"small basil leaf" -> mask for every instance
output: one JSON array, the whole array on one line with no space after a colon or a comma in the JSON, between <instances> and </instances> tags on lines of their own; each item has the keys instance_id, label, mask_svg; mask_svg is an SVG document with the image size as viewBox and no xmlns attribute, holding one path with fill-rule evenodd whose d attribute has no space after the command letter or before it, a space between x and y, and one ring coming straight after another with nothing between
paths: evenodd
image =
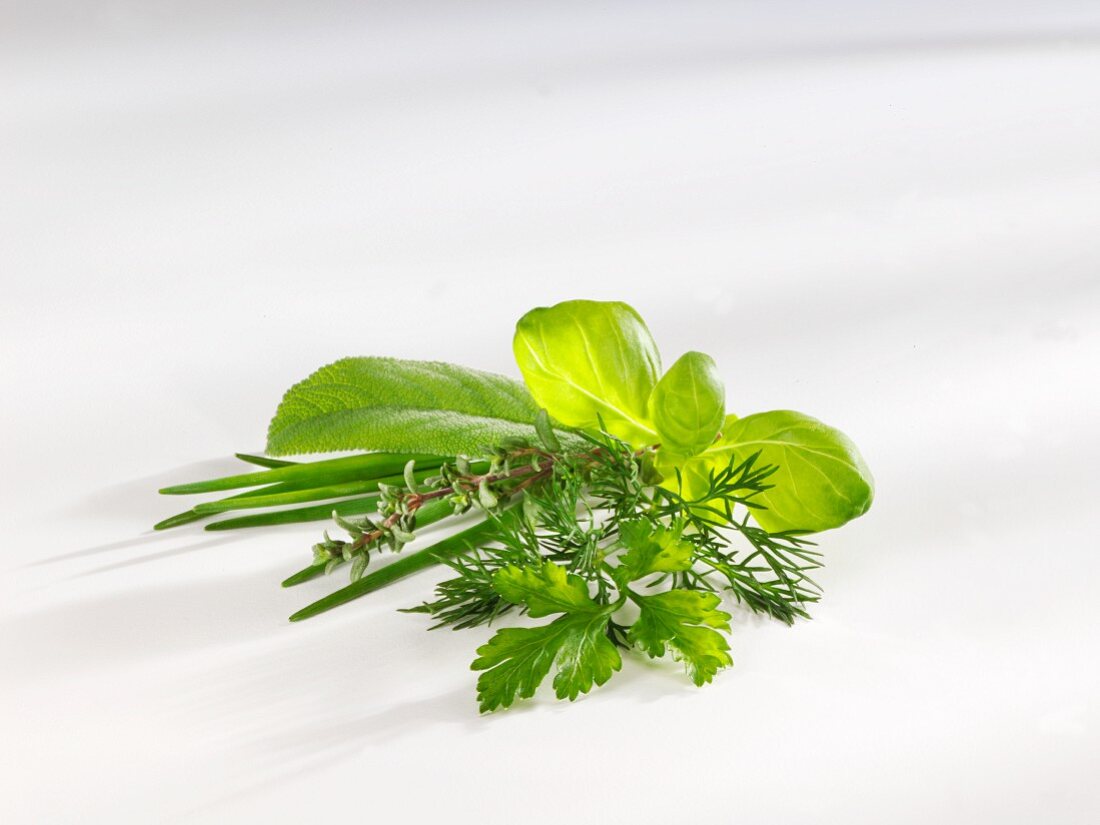
<instances>
[{"instance_id":1,"label":"small basil leaf","mask_svg":"<svg viewBox=\"0 0 1100 825\"><path fill-rule=\"evenodd\" d=\"M719 435L719 440L711 444L707 450L695 456L685 456L661 449L657 451L654 460L654 471L660 475L661 486L679 493L686 499L693 500L706 494L708 487L708 480L712 471L719 471L728 465L732 454L723 448L727 446L725 435L739 418L733 413L725 415Z\"/></svg>"},{"instance_id":2,"label":"small basil leaf","mask_svg":"<svg viewBox=\"0 0 1100 825\"><path fill-rule=\"evenodd\" d=\"M518 321L513 346L516 359L527 386L537 405L545 408L552 417L566 426L595 430L602 424L608 432L636 446L655 443L657 435L647 416L646 403L656 383L660 368L659 354L651 335L639 315L625 303L577 300L564 302L548 308L535 308Z\"/></svg>"},{"instance_id":3,"label":"small basil leaf","mask_svg":"<svg viewBox=\"0 0 1100 825\"><path fill-rule=\"evenodd\" d=\"M649 418L654 422L661 444L661 449L684 455L694 455L704 450L713 443L722 425L725 411L725 390L712 357L699 352L688 352L674 363L656 385L648 401Z\"/></svg>"}]
</instances>

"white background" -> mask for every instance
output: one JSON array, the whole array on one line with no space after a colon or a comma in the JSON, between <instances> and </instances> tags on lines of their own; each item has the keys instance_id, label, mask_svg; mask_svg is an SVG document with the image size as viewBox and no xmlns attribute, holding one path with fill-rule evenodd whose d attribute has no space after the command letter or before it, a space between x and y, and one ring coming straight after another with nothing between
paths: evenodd
<instances>
[{"instance_id":1,"label":"white background","mask_svg":"<svg viewBox=\"0 0 1100 825\"><path fill-rule=\"evenodd\" d=\"M1095 2L442 3L76 2L0 3L0 496L0 777L0 821L21 822L628 822L1095 822L1100 816L1098 383L1100 299L1100 12ZM737 612L732 643L736 666L700 691L670 666L630 659L610 684L571 706L543 697L502 715L477 716L469 660L490 630L425 632L425 618L394 612L427 597L433 571L300 626L285 617L341 583L333 578L282 591L277 582L304 563L322 524L229 535L147 529L182 503L156 496L158 486L235 470L233 450L258 450L281 391L322 363L355 353L443 359L511 374L510 329L523 310L569 297L622 298L640 309L670 361L689 347L714 353L726 378L732 411L800 408L848 431L877 476L877 501L868 516L822 539L826 596L812 620L790 629Z\"/></svg>"}]
</instances>

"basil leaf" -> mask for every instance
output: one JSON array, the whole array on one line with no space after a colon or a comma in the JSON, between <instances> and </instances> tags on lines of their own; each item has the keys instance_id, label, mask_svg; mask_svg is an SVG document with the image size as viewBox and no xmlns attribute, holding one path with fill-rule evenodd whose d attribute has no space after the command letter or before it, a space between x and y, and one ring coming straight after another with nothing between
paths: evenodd
<instances>
[{"instance_id":1,"label":"basil leaf","mask_svg":"<svg viewBox=\"0 0 1100 825\"><path fill-rule=\"evenodd\" d=\"M699 456L709 469L725 467L733 456L742 461L759 450L759 463L777 465L779 470L767 480L773 487L752 499L768 509L752 509L753 518L768 532L795 530L816 532L838 527L866 512L874 498L874 483L868 468L854 443L840 431L802 413L780 410L755 414L727 423L721 441Z\"/></svg>"},{"instance_id":2,"label":"basil leaf","mask_svg":"<svg viewBox=\"0 0 1100 825\"><path fill-rule=\"evenodd\" d=\"M720 433L720 439L703 452L694 456L683 456L660 448L654 458L654 467L662 478L661 486L680 493L685 499L696 499L706 494L708 487L708 480L712 470L716 472L728 465L732 454L726 449L727 442L724 436L738 419L737 415L730 413L724 418Z\"/></svg>"},{"instance_id":3,"label":"basil leaf","mask_svg":"<svg viewBox=\"0 0 1100 825\"><path fill-rule=\"evenodd\" d=\"M656 385L648 401L649 418L654 422L661 444L661 449L684 455L694 455L704 450L713 443L722 425L725 413L725 389L712 357L699 352L688 352L674 363Z\"/></svg>"},{"instance_id":4,"label":"basil leaf","mask_svg":"<svg viewBox=\"0 0 1100 825\"><path fill-rule=\"evenodd\" d=\"M647 416L647 401L655 386L660 369L659 354L651 335L639 315L625 303L576 300L530 311L518 322L513 344L516 359L527 386L538 405L545 408L554 419L568 426L592 430L599 428L601 419L608 432L636 446L655 443L656 433Z\"/></svg>"},{"instance_id":5,"label":"basil leaf","mask_svg":"<svg viewBox=\"0 0 1100 825\"><path fill-rule=\"evenodd\" d=\"M537 438L533 423L538 409L521 383L505 377L440 362L414 361L375 357L345 358L320 369L287 391L269 427L267 452L276 455L355 449L427 453L442 455L477 454L508 437Z\"/></svg>"}]
</instances>

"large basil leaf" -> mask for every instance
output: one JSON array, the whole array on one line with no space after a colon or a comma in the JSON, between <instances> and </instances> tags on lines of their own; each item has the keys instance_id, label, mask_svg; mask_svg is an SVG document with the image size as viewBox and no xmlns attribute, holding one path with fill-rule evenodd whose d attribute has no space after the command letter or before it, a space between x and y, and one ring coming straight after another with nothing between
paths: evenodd
<instances>
[{"instance_id":1,"label":"large basil leaf","mask_svg":"<svg viewBox=\"0 0 1100 825\"><path fill-rule=\"evenodd\" d=\"M693 499L706 493L708 474L727 466L732 459L741 461L759 451L759 465L776 465L779 469L767 480L773 487L752 499L768 509L752 509L753 518L765 529L774 532L789 530L821 531L838 527L866 512L873 500L874 486L871 474L854 443L840 431L804 414L792 411L771 411L740 418L729 416L723 426L722 438L706 451L681 463L667 459L657 465L665 475L665 486L676 487L675 467L679 465L683 495Z\"/></svg>"},{"instance_id":2,"label":"large basil leaf","mask_svg":"<svg viewBox=\"0 0 1100 825\"><path fill-rule=\"evenodd\" d=\"M426 453L441 455L478 454L507 437L537 438L532 424L538 411L525 387L514 379L444 363L402 360L376 357L346 358L321 368L288 391L269 426L267 452L277 455L356 449Z\"/></svg>"},{"instance_id":3,"label":"large basil leaf","mask_svg":"<svg viewBox=\"0 0 1100 825\"><path fill-rule=\"evenodd\" d=\"M656 385L648 401L649 418L653 421L660 439L661 449L687 456L701 452L713 443L722 425L725 414L725 390L714 361L710 356L697 352L688 352L674 363Z\"/></svg>"},{"instance_id":4,"label":"large basil leaf","mask_svg":"<svg viewBox=\"0 0 1100 825\"><path fill-rule=\"evenodd\" d=\"M607 431L635 445L656 443L656 433L647 416L647 401L656 383L660 368L659 354L651 335L639 315L625 303L576 300L530 311L518 321L513 347L516 359L527 386L538 405L545 408L553 418L565 425L594 430L602 420Z\"/></svg>"},{"instance_id":5,"label":"large basil leaf","mask_svg":"<svg viewBox=\"0 0 1100 825\"><path fill-rule=\"evenodd\" d=\"M762 527L772 532L797 529L817 532L838 527L866 512L873 500L874 486L871 473L854 443L843 433L814 418L795 411L779 410L752 415L733 421L711 458L726 463L732 451L741 460L759 450L761 463L778 465L778 471L768 480L774 487L753 499L768 509L753 511L753 517Z\"/></svg>"}]
</instances>

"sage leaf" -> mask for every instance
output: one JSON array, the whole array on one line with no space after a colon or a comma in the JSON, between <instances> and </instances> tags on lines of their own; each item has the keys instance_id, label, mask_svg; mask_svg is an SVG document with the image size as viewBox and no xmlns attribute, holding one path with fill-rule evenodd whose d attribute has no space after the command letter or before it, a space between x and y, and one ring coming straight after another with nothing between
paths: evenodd
<instances>
[{"instance_id":1,"label":"sage leaf","mask_svg":"<svg viewBox=\"0 0 1100 825\"><path fill-rule=\"evenodd\" d=\"M359 449L377 451L404 451L442 455L477 454L509 437L535 438L533 423L538 409L521 383L503 376L440 362L413 361L378 357L345 358L320 369L287 391L268 429L267 452L279 455Z\"/></svg>"},{"instance_id":2,"label":"sage leaf","mask_svg":"<svg viewBox=\"0 0 1100 825\"><path fill-rule=\"evenodd\" d=\"M591 430L603 429L635 446L656 443L656 433L648 418L646 405L660 371L660 356L651 334L638 314L625 303L578 300L532 310L519 320L513 343L514 354L525 382L536 403L563 425Z\"/></svg>"}]
</instances>

